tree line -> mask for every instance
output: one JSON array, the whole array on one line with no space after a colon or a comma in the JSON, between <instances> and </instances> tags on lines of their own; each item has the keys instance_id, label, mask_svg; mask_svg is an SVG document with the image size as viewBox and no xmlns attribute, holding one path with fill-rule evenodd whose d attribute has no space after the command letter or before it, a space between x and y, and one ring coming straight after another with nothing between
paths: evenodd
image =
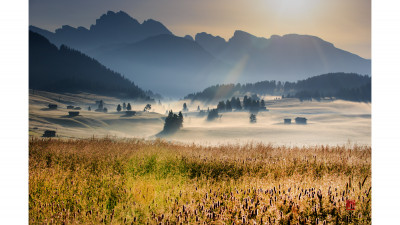
<instances>
[{"instance_id":1,"label":"tree line","mask_svg":"<svg viewBox=\"0 0 400 225\"><path fill-rule=\"evenodd\" d=\"M256 95L249 97L246 95L244 95L242 103L239 97L233 97L229 100L228 98L226 101L219 101L217 106L217 110L220 112L230 112L233 110L244 110L252 112L257 112L261 110L266 110L266 107L264 99L260 100Z\"/></svg>"},{"instance_id":2,"label":"tree line","mask_svg":"<svg viewBox=\"0 0 400 225\"><path fill-rule=\"evenodd\" d=\"M207 88L200 92L190 94L184 97L184 99L204 101L205 102L215 102L224 99L242 95L248 93L259 95L276 95L286 97L295 97L304 100L315 98L317 99L326 97L330 97L353 101L360 101L371 102L371 77L366 75L361 75L353 73L330 73L308 78L295 82L267 81L263 81L254 83L240 84L229 84L215 85Z\"/></svg>"}]
</instances>

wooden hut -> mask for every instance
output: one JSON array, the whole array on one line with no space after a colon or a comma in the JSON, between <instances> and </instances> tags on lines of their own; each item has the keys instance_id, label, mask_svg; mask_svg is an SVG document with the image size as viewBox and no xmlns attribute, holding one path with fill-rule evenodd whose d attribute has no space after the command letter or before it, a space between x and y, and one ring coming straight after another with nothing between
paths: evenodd
<instances>
[{"instance_id":1,"label":"wooden hut","mask_svg":"<svg viewBox=\"0 0 400 225\"><path fill-rule=\"evenodd\" d=\"M284 124L291 124L291 119L289 118L285 118L284 120Z\"/></svg>"},{"instance_id":2,"label":"wooden hut","mask_svg":"<svg viewBox=\"0 0 400 225\"><path fill-rule=\"evenodd\" d=\"M136 111L125 111L125 116L134 116L136 113Z\"/></svg>"},{"instance_id":3,"label":"wooden hut","mask_svg":"<svg viewBox=\"0 0 400 225\"><path fill-rule=\"evenodd\" d=\"M48 108L51 109L57 109L58 105L57 107L57 104L48 104Z\"/></svg>"},{"instance_id":4,"label":"wooden hut","mask_svg":"<svg viewBox=\"0 0 400 225\"><path fill-rule=\"evenodd\" d=\"M50 130L45 130L43 136L44 137L55 137L56 135L56 131Z\"/></svg>"},{"instance_id":5,"label":"wooden hut","mask_svg":"<svg viewBox=\"0 0 400 225\"><path fill-rule=\"evenodd\" d=\"M296 119L295 117L296 124L307 124L307 119L304 117L297 117Z\"/></svg>"},{"instance_id":6,"label":"wooden hut","mask_svg":"<svg viewBox=\"0 0 400 225\"><path fill-rule=\"evenodd\" d=\"M70 117L79 116L79 112L77 111L70 111L68 112Z\"/></svg>"}]
</instances>

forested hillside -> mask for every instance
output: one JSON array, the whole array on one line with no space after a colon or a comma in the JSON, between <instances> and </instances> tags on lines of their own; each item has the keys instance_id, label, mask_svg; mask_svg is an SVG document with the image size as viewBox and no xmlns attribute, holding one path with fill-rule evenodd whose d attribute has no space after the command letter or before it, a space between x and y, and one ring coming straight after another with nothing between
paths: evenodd
<instances>
[{"instance_id":1,"label":"forested hillside","mask_svg":"<svg viewBox=\"0 0 400 225\"><path fill-rule=\"evenodd\" d=\"M312 77L295 82L265 81L243 84L229 84L215 85L207 88L200 92L187 95L185 99L205 101L206 102L217 101L233 97L241 97L245 94L268 95L277 95L285 97L296 97L305 100L313 98L333 97L353 101L360 101L371 102L371 77L352 73L330 73Z\"/></svg>"},{"instance_id":2,"label":"forested hillside","mask_svg":"<svg viewBox=\"0 0 400 225\"><path fill-rule=\"evenodd\" d=\"M129 98L148 100L150 99L145 92L131 81L120 74L110 70L95 60L85 55L80 52L63 45L59 48L52 44L44 37L36 33L30 31L29 36L29 88L33 89L57 92L86 92L111 96Z\"/></svg>"}]
</instances>

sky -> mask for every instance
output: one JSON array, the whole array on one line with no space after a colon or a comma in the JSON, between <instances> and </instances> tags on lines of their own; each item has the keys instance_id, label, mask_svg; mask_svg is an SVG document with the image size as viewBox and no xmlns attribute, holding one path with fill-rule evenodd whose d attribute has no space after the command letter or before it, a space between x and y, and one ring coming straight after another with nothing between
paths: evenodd
<instances>
[{"instance_id":1,"label":"sky","mask_svg":"<svg viewBox=\"0 0 400 225\"><path fill-rule=\"evenodd\" d=\"M268 38L272 35L282 35L292 33L314 35L332 43L337 47L369 59L371 58L371 0L254 0L67 0L30 0L29 11L29 24L53 31L63 25L70 25L74 27L83 26L89 28L91 24L94 24L96 19L109 10L116 11L124 11L140 22L151 18L161 22L177 36L192 35L201 32L205 32L223 37L227 40L232 36L235 30L243 30L256 36Z\"/></svg>"}]
</instances>

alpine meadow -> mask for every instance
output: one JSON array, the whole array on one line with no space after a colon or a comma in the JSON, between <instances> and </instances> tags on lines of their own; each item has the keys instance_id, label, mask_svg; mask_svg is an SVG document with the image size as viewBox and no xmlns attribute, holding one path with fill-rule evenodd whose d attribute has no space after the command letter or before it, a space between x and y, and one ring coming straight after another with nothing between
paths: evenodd
<instances>
[{"instance_id":1,"label":"alpine meadow","mask_svg":"<svg viewBox=\"0 0 400 225\"><path fill-rule=\"evenodd\" d=\"M312 0L290 1L185 1L181 0L161 1L72 1L68 3L30 0L29 10L29 224L325 224L371 224L372 198L371 163L371 2L362 0L326 2Z\"/></svg>"}]
</instances>

